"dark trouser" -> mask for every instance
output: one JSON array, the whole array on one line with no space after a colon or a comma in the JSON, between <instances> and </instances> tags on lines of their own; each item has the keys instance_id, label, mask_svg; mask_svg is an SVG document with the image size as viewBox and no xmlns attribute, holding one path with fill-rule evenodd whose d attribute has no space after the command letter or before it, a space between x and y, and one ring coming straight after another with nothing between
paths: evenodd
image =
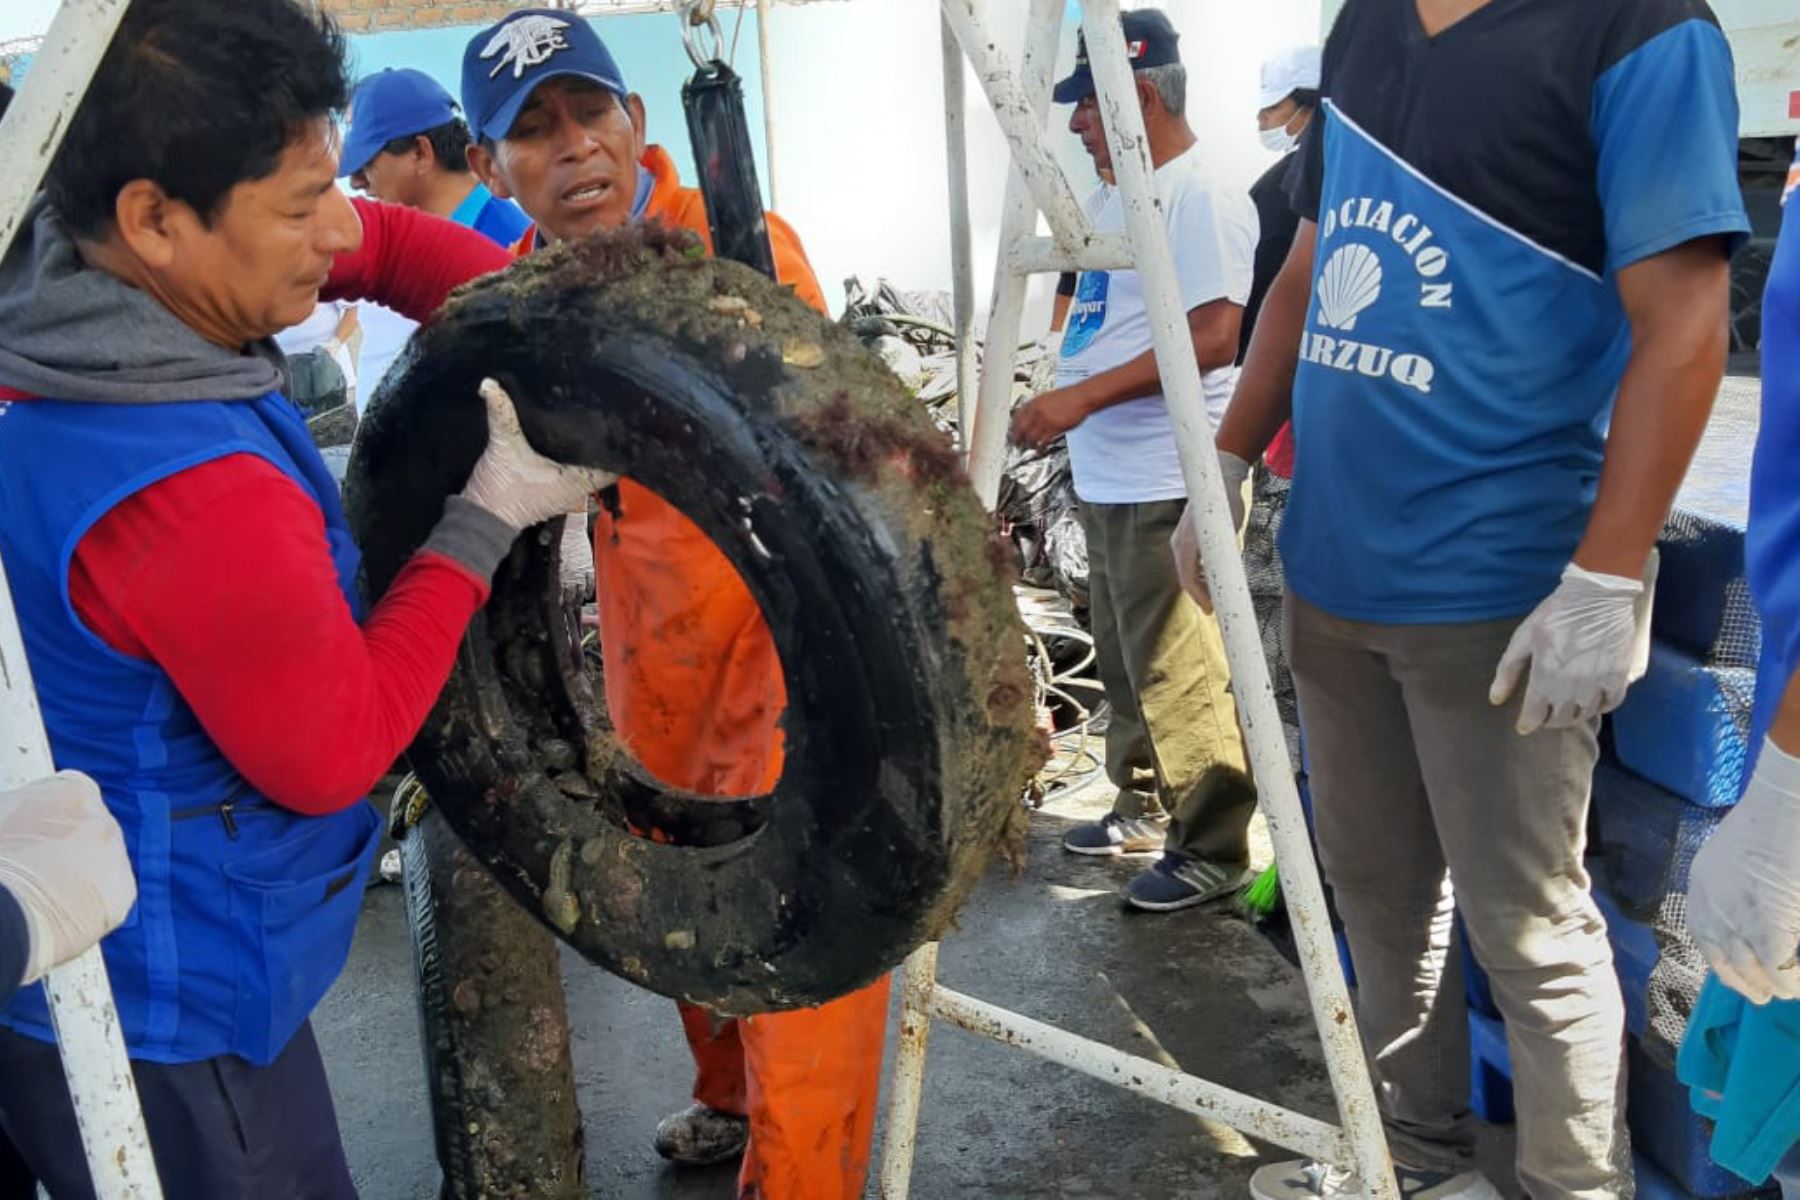
<instances>
[{"instance_id":1,"label":"dark trouser","mask_svg":"<svg viewBox=\"0 0 1800 1200\"><path fill-rule=\"evenodd\" d=\"M1255 791L1245 771L1245 753L1229 683L1229 670L1218 625L1182 591L1168 544L1187 502L1174 500L1128 504L1082 504L1080 510L1089 553L1090 612L1100 677L1112 712L1106 738L1106 770L1120 793L1115 809L1125 816L1173 815L1167 848L1228 865L1248 862L1247 826L1255 806Z\"/></svg>"},{"instance_id":2,"label":"dark trouser","mask_svg":"<svg viewBox=\"0 0 1800 1200\"><path fill-rule=\"evenodd\" d=\"M275 1062L260 1069L234 1056L174 1065L133 1061L133 1071L163 1192L171 1200L356 1200L320 1055L309 1024L303 1026ZM0 1028L0 1129L54 1200L90 1200L94 1195L56 1047ZM7 1200L32 1193L5 1191Z\"/></svg>"},{"instance_id":3,"label":"dark trouser","mask_svg":"<svg viewBox=\"0 0 1800 1200\"><path fill-rule=\"evenodd\" d=\"M18 1152L4 1132L0 1132L0 1198L31 1200L36 1194L36 1179Z\"/></svg>"}]
</instances>

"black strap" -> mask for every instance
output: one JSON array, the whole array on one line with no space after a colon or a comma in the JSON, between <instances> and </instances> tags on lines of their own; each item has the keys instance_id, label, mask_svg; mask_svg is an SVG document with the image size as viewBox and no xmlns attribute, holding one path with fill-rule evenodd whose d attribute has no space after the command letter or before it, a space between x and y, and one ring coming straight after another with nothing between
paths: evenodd
<instances>
[{"instance_id":1,"label":"black strap","mask_svg":"<svg viewBox=\"0 0 1800 1200\"><path fill-rule=\"evenodd\" d=\"M741 78L726 64L716 60L697 72L683 87L682 97L715 255L741 262L773 278L777 276L744 107Z\"/></svg>"}]
</instances>

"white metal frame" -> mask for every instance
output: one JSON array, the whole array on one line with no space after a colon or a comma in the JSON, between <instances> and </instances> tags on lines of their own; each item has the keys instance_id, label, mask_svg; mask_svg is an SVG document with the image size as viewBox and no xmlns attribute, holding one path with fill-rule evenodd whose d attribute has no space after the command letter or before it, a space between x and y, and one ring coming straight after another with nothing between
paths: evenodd
<instances>
[{"instance_id":1,"label":"white metal frame","mask_svg":"<svg viewBox=\"0 0 1800 1200\"><path fill-rule=\"evenodd\" d=\"M162 1196L104 963L97 947L50 972L45 982L61 1057L96 1194L104 1200L160 1200ZM0 127L0 161L10 165L0 176L0 257L13 242L39 184L130 0L63 0L30 72ZM50 776L54 767L4 572L0 567L0 790Z\"/></svg>"},{"instance_id":2,"label":"white metal frame","mask_svg":"<svg viewBox=\"0 0 1800 1200\"><path fill-rule=\"evenodd\" d=\"M1148 147L1120 23L1119 0L1082 0L1082 23L1125 215L1126 234L1108 237L1093 233L1048 145L1045 126L1054 60L1062 30L1064 0L1031 0L1023 58L1016 69L992 34L988 16L993 0L941 0L957 329L969 470L979 495L991 509L997 497L1027 282L1031 274L1080 269L1136 269L1143 283L1155 352L1231 669L1250 760L1271 834L1308 993L1338 1107L1336 1126L998 1008L936 983L938 945L922 946L904 967L901 1026L879 1185L881 1200L901 1200L908 1195L931 1020L936 1018L1319 1160L1357 1168L1368 1197L1400 1200L1370 1078L1330 925L1220 476L1159 202L1154 193ZM974 69L1013 151L984 356L973 415L966 404L973 363L969 228L962 87L964 57ZM1048 239L1035 235L1040 213L1052 232Z\"/></svg>"}]
</instances>

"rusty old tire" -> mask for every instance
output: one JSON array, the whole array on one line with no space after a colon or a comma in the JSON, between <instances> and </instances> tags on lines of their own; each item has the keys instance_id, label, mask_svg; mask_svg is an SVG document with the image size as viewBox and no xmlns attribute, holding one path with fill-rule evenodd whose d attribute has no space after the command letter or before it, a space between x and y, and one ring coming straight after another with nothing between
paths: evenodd
<instances>
[{"instance_id":1,"label":"rusty old tire","mask_svg":"<svg viewBox=\"0 0 1800 1200\"><path fill-rule=\"evenodd\" d=\"M509 386L530 441L550 457L620 472L667 498L720 545L761 606L781 657L788 695L785 771L771 796L729 802L685 796L653 782L610 740L555 599L555 539L548 526L526 532L498 573L490 603L472 624L453 676L409 753L414 766L451 825L522 903L589 959L659 992L739 1014L818 1004L872 981L945 928L1017 813L1020 791L1039 760L1029 678L1004 555L942 436L878 360L783 289L738 264L703 259L684 237L650 230L549 252L465 290L415 342L394 382L374 399L359 434L347 481L348 510L365 553L365 588L377 597L427 534L485 443L477 381L490 374ZM674 844L637 835L653 826Z\"/></svg>"}]
</instances>

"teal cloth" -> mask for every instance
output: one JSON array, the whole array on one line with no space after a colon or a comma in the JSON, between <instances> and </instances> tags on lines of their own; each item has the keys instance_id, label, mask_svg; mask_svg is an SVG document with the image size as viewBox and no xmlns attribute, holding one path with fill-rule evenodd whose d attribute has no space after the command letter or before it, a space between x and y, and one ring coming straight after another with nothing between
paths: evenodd
<instances>
[{"instance_id":1,"label":"teal cloth","mask_svg":"<svg viewBox=\"0 0 1800 1200\"><path fill-rule=\"evenodd\" d=\"M1713 1161L1754 1184L1762 1184L1800 1140L1800 1001L1778 1001L1756 1007L1709 974L1692 1016L1676 1063L1679 1080L1689 1088L1693 1110L1717 1123L1710 1150Z\"/></svg>"}]
</instances>

